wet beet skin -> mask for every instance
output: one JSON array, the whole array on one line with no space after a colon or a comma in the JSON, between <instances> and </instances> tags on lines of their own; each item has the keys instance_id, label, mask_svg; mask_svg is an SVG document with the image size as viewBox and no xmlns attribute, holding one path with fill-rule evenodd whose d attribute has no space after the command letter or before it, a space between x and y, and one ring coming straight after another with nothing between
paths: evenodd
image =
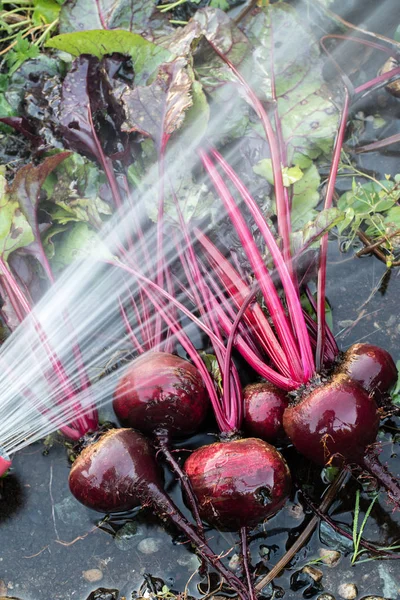
<instances>
[{"instance_id":1,"label":"wet beet skin","mask_svg":"<svg viewBox=\"0 0 400 600\"><path fill-rule=\"evenodd\" d=\"M75 461L69 474L69 484L72 494L84 505L100 512L119 512L129 510L146 502L149 485L163 486L162 476L155 460L155 453L149 441L141 434L131 429L115 429L109 431L101 437L99 441L86 448Z\"/></svg>"},{"instance_id":2,"label":"wet beet skin","mask_svg":"<svg viewBox=\"0 0 400 600\"><path fill-rule=\"evenodd\" d=\"M283 425L283 414L288 404L288 400L285 392L272 384L267 382L247 385L243 392L244 402L244 417L243 426L246 432L251 435L272 443L285 437Z\"/></svg>"},{"instance_id":3,"label":"wet beet skin","mask_svg":"<svg viewBox=\"0 0 400 600\"><path fill-rule=\"evenodd\" d=\"M298 451L316 463L323 465L330 463L339 464L345 462L359 462L364 454L367 447L375 441L379 425L379 415L375 402L361 386L345 375L341 374L334 376L331 382L315 389L301 399L299 403L286 409L284 413L283 422L286 433Z\"/></svg>"},{"instance_id":4,"label":"wet beet skin","mask_svg":"<svg viewBox=\"0 0 400 600\"><path fill-rule=\"evenodd\" d=\"M374 345L363 343L352 345L345 353L342 363L338 367L337 372L346 374L361 385L370 393L376 395L378 401L383 393L389 392L396 382L398 375L396 366L391 356L386 350Z\"/></svg>"},{"instance_id":5,"label":"wet beet skin","mask_svg":"<svg viewBox=\"0 0 400 600\"><path fill-rule=\"evenodd\" d=\"M220 529L236 530L243 526L252 527L277 512L284 504L290 491L291 478L287 465L280 453L272 446L261 440L252 438L216 443L201 448L192 453L183 467L189 477L198 501L200 514L203 520Z\"/></svg>"},{"instance_id":6,"label":"wet beet skin","mask_svg":"<svg viewBox=\"0 0 400 600\"><path fill-rule=\"evenodd\" d=\"M189 362L177 356L171 354L158 352L149 352L132 362L128 367L119 382L114 395L113 406L116 415L125 426L133 427L145 433L152 433L156 430L164 430L172 436L188 435L194 433L202 423L207 413L209 402L205 387L199 371Z\"/></svg>"}]
</instances>

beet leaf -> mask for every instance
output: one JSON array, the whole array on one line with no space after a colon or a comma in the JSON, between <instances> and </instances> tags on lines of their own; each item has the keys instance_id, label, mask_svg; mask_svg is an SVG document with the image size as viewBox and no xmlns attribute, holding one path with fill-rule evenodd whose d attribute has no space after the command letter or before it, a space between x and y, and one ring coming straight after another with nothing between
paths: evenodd
<instances>
[{"instance_id":1,"label":"beet leaf","mask_svg":"<svg viewBox=\"0 0 400 600\"><path fill-rule=\"evenodd\" d=\"M60 32L65 33L73 31L77 31L97 29L124 29L130 31L142 31L147 28L149 20L155 9L155 0L135 0L134 4L131 0L116 0L111 3L106 0L68 0L62 7L60 15Z\"/></svg>"}]
</instances>

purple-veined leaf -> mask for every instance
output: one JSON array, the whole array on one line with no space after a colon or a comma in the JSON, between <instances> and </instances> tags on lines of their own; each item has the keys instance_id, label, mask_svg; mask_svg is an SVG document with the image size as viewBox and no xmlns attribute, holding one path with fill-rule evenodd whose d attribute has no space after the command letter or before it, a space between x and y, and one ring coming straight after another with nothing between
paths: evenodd
<instances>
[{"instance_id":1,"label":"purple-veined leaf","mask_svg":"<svg viewBox=\"0 0 400 600\"><path fill-rule=\"evenodd\" d=\"M96 29L122 29L130 31L137 31L141 32L147 28L149 21L156 7L156 0L114 0L111 2L108 0L67 0L62 7L60 15L60 33L66 33L74 31L82 31Z\"/></svg>"},{"instance_id":2,"label":"purple-veined leaf","mask_svg":"<svg viewBox=\"0 0 400 600\"><path fill-rule=\"evenodd\" d=\"M46 257L43 248L41 240L41 230L38 219L38 207L41 189L48 175L63 161L71 154L68 152L62 152L46 158L40 165L36 166L29 164L19 170L14 179L9 192L10 201L14 203L19 207L26 219L30 227L34 237L33 241L29 245L29 250L40 262L45 270L51 278Z\"/></svg>"},{"instance_id":3,"label":"purple-veined leaf","mask_svg":"<svg viewBox=\"0 0 400 600\"><path fill-rule=\"evenodd\" d=\"M151 137L159 149L165 138L169 136L180 127L184 119L185 112L192 104L190 92L192 84L192 80L186 69L186 59L178 58L170 63L166 63L160 67L157 77L150 86L139 86L125 92L122 96L126 114L125 130L131 132L139 132L146 136Z\"/></svg>"},{"instance_id":4,"label":"purple-veined leaf","mask_svg":"<svg viewBox=\"0 0 400 600\"><path fill-rule=\"evenodd\" d=\"M338 112L330 97L322 71L324 63L317 44L309 30L305 28L302 20L295 8L283 2L253 11L246 18L241 26L253 46L252 57L253 68L251 69L252 77L249 82L265 100L272 100L272 80L274 82L278 113L284 141L286 145L288 157L288 165L297 164L301 167L309 166L310 162L322 154L330 154L338 125Z\"/></svg>"},{"instance_id":5,"label":"purple-veined leaf","mask_svg":"<svg viewBox=\"0 0 400 600\"><path fill-rule=\"evenodd\" d=\"M60 123L64 137L72 148L79 151L89 152L101 161L100 150L100 145L94 128L88 90L88 78L90 73L90 69L96 59L92 59L85 57L78 57L63 82L62 97L60 108Z\"/></svg>"}]
</instances>

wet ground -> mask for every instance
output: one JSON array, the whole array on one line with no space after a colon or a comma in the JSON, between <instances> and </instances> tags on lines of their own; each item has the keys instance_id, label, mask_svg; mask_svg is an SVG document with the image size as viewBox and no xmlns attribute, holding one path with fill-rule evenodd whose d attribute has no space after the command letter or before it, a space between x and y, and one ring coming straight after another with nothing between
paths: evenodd
<instances>
[{"instance_id":1,"label":"wet ground","mask_svg":"<svg viewBox=\"0 0 400 600\"><path fill-rule=\"evenodd\" d=\"M60 440L54 440L53 446L47 448L41 443L33 445L15 457L12 475L0 482L0 580L8 595L30 600L84 599L97 587L117 588L127 599L140 586L146 573L163 578L167 586L182 592L192 576L188 589L191 594L197 594L197 559L173 531L168 531L149 514L144 513L124 522L99 524L99 515L81 506L69 493L67 482L69 467L66 448ZM394 270L387 287L381 285L386 268L374 258L356 259L350 254L341 254L336 243L332 241L330 253L328 295L332 305L337 336L343 348L356 341L367 340L381 345L390 350L395 359L400 358L400 323L398 317L398 305L400 294L400 270ZM329 526L323 523L282 575L275 580L275 598L284 595L288 599L313 597L325 590L340 599L339 586L344 582L357 583L358 598L376 594L394 600L400 595L400 563L396 560L367 562L351 566L352 543L337 537ZM280 513L253 533L251 547L254 564L264 571L273 565L297 537L310 517L309 511L294 497ZM400 513L392 509L382 493L373 510L365 531L365 538L387 545L400 541ZM357 483L350 479L329 513L340 523L351 527ZM318 587L308 577L300 578L297 572L326 549L335 549L341 552L339 563L332 568L321 563L313 564L324 574ZM304 461L294 463L291 451L287 448L286 455L309 492L317 501L323 486L319 472ZM400 419L393 419L387 423L387 436L383 438L384 456L394 473L400 476L400 455L397 443L392 443L390 433L400 432ZM237 539L233 534L208 533L216 552L232 548L226 559L233 568L237 564ZM168 486L181 505L179 494L170 476ZM371 500L366 496L362 498L361 508L364 512ZM184 444L187 448L197 445L201 439L195 438ZM273 592L272 588L267 589L269 597Z\"/></svg>"}]
</instances>

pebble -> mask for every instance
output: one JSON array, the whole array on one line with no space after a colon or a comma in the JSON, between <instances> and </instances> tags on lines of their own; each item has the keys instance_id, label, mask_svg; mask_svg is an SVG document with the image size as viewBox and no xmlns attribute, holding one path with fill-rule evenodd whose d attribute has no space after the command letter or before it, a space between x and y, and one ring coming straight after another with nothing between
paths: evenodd
<instances>
[{"instance_id":1,"label":"pebble","mask_svg":"<svg viewBox=\"0 0 400 600\"><path fill-rule=\"evenodd\" d=\"M317 598L317 600L335 600L335 598L332 594L328 593L321 593Z\"/></svg>"},{"instance_id":2,"label":"pebble","mask_svg":"<svg viewBox=\"0 0 400 600\"><path fill-rule=\"evenodd\" d=\"M289 503L286 508L286 509L290 516L291 517L297 520L299 520L304 518L304 509L301 504L293 503Z\"/></svg>"},{"instance_id":3,"label":"pebble","mask_svg":"<svg viewBox=\"0 0 400 600\"><path fill-rule=\"evenodd\" d=\"M136 535L137 533L137 527L136 523L132 523L128 522L118 531L114 538L115 544L119 550L126 551L132 549L136 545L137 539Z\"/></svg>"},{"instance_id":4,"label":"pebble","mask_svg":"<svg viewBox=\"0 0 400 600\"><path fill-rule=\"evenodd\" d=\"M239 568L240 564L241 564L241 560L239 555L235 553L233 555L229 561L229 568L234 571Z\"/></svg>"},{"instance_id":5,"label":"pebble","mask_svg":"<svg viewBox=\"0 0 400 600\"><path fill-rule=\"evenodd\" d=\"M323 563L327 565L332 567L338 563L341 557L341 553L339 551L335 550L328 550L324 548L320 548L322 549L319 549L319 555Z\"/></svg>"},{"instance_id":6,"label":"pebble","mask_svg":"<svg viewBox=\"0 0 400 600\"><path fill-rule=\"evenodd\" d=\"M176 562L181 566L184 567L191 572L192 572L196 571L199 567L199 560L196 554L189 554L182 556L178 558Z\"/></svg>"},{"instance_id":7,"label":"pebble","mask_svg":"<svg viewBox=\"0 0 400 600\"><path fill-rule=\"evenodd\" d=\"M95 569L90 569L82 572L84 579L90 583L94 583L100 581L103 577L103 573L100 569L94 568Z\"/></svg>"},{"instance_id":8,"label":"pebble","mask_svg":"<svg viewBox=\"0 0 400 600\"><path fill-rule=\"evenodd\" d=\"M381 596L371 595L367 595L369 596L365 596L360 600L389 600Z\"/></svg>"},{"instance_id":9,"label":"pebble","mask_svg":"<svg viewBox=\"0 0 400 600\"><path fill-rule=\"evenodd\" d=\"M346 600L353 600L357 597L358 591L356 585L351 583L344 583L340 585L339 584L338 591L339 595Z\"/></svg>"},{"instance_id":10,"label":"pebble","mask_svg":"<svg viewBox=\"0 0 400 600\"><path fill-rule=\"evenodd\" d=\"M7 586L3 580L0 580L0 596L6 596L7 592Z\"/></svg>"},{"instance_id":11,"label":"pebble","mask_svg":"<svg viewBox=\"0 0 400 600\"><path fill-rule=\"evenodd\" d=\"M320 582L323 576L323 572L320 570L312 566L308 565L302 569L302 573L307 573L316 583Z\"/></svg>"},{"instance_id":12,"label":"pebble","mask_svg":"<svg viewBox=\"0 0 400 600\"><path fill-rule=\"evenodd\" d=\"M163 544L163 540L157 538L149 537L140 541L137 547L138 551L144 554L148 555L153 554L157 552L162 548Z\"/></svg>"}]
</instances>

